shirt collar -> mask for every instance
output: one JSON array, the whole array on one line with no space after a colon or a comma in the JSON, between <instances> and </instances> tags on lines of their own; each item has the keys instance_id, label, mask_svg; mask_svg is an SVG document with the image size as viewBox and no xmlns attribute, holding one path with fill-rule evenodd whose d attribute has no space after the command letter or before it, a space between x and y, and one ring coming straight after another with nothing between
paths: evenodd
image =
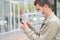
<instances>
[{"instance_id":1,"label":"shirt collar","mask_svg":"<svg viewBox=\"0 0 60 40\"><path fill-rule=\"evenodd\" d=\"M50 21L53 16L54 16L54 12L52 12L52 13L45 21L45 23L49 22L49 19Z\"/></svg>"}]
</instances>

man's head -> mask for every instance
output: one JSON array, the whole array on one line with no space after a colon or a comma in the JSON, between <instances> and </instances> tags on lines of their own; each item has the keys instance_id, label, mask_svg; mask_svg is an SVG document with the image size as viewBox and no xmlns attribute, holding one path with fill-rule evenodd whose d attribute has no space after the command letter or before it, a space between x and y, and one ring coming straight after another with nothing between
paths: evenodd
<instances>
[{"instance_id":1,"label":"man's head","mask_svg":"<svg viewBox=\"0 0 60 40\"><path fill-rule=\"evenodd\" d=\"M35 6L37 11L39 12L43 12L45 15L45 16L49 15L47 13L50 11L52 11L52 6L48 0L35 0L34 5Z\"/></svg>"}]
</instances>

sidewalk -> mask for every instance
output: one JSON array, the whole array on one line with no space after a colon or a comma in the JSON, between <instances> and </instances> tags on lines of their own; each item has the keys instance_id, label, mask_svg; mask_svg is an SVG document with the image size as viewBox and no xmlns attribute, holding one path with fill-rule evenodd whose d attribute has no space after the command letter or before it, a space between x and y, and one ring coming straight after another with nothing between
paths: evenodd
<instances>
[{"instance_id":1,"label":"sidewalk","mask_svg":"<svg viewBox=\"0 0 60 40\"><path fill-rule=\"evenodd\" d=\"M7 33L9 34L0 35L0 40L29 40L26 34L23 33L25 32L19 31L15 31L17 32Z\"/></svg>"}]
</instances>

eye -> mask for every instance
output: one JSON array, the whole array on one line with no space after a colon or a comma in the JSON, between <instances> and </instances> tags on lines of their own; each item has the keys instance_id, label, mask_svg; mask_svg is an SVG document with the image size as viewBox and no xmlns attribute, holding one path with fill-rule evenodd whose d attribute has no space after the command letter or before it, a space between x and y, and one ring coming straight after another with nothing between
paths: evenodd
<instances>
[{"instance_id":1,"label":"eye","mask_svg":"<svg viewBox=\"0 0 60 40\"><path fill-rule=\"evenodd\" d=\"M40 9L37 9L38 12Z\"/></svg>"}]
</instances>

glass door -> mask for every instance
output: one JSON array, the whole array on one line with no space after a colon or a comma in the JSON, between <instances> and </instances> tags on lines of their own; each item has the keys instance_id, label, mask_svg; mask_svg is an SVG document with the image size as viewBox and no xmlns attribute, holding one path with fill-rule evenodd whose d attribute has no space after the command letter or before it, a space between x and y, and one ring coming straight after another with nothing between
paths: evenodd
<instances>
[{"instance_id":1,"label":"glass door","mask_svg":"<svg viewBox=\"0 0 60 40\"><path fill-rule=\"evenodd\" d=\"M11 22L12 30L19 29L20 27L20 18L19 7L19 2L15 1L12 1L11 4L11 18L12 24Z\"/></svg>"},{"instance_id":2,"label":"glass door","mask_svg":"<svg viewBox=\"0 0 60 40\"><path fill-rule=\"evenodd\" d=\"M7 0L5 1L0 1L0 33L12 32L13 31L20 30L20 15L19 11L20 9L19 5L19 1L10 1L12 0L8 1Z\"/></svg>"}]
</instances>

